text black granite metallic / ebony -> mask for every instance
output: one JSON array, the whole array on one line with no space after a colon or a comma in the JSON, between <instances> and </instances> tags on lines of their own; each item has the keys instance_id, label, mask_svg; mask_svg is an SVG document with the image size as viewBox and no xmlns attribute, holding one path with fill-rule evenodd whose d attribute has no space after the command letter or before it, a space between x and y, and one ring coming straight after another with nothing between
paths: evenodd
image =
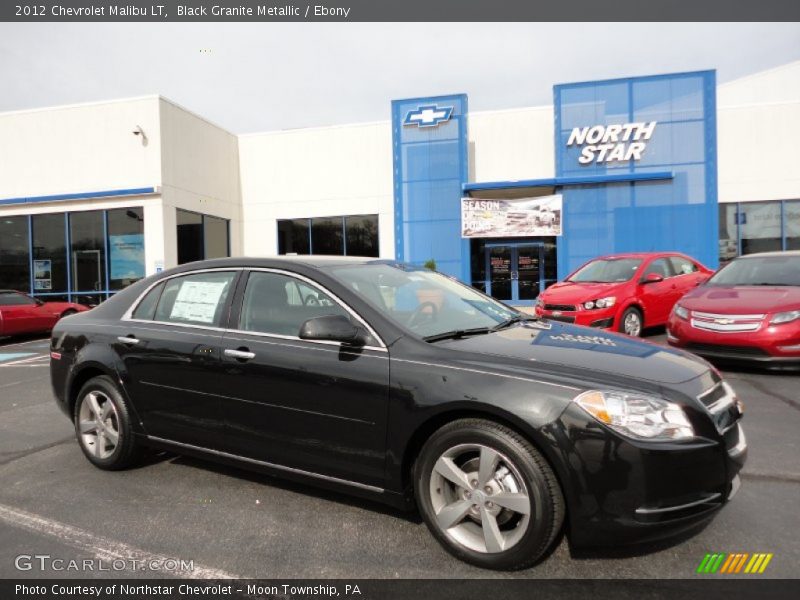
<instances>
[{"instance_id":1,"label":"text black granite metallic / ebony","mask_svg":"<svg viewBox=\"0 0 800 600\"><path fill-rule=\"evenodd\" d=\"M736 491L748 448L740 423L742 406L732 389L708 363L692 355L609 332L529 317L448 277L408 265L369 258L301 257L222 259L188 264L136 283L90 311L64 319L53 329L50 372L58 404L75 423L76 435L87 459L104 470L128 467L147 446L208 458L380 500L400 508L418 508L435 537L455 556L484 568L521 569L541 558L566 522L573 545L600 545L657 539L695 528L712 517Z\"/></svg>"}]
</instances>

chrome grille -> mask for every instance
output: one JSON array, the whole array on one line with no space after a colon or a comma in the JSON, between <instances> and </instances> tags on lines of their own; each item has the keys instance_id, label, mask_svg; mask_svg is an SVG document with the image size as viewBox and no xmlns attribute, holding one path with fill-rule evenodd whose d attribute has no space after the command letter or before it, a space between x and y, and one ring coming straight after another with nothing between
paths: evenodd
<instances>
[{"instance_id":1,"label":"chrome grille","mask_svg":"<svg viewBox=\"0 0 800 600\"><path fill-rule=\"evenodd\" d=\"M690 322L692 327L700 329L724 333L728 333L751 332L759 329L765 316L764 314L720 314L695 311L691 311L691 318Z\"/></svg>"}]
</instances>

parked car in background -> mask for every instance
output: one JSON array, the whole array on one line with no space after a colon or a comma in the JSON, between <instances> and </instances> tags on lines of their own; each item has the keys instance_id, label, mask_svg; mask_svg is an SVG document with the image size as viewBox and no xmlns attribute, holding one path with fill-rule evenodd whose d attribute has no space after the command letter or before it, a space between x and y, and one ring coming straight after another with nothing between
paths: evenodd
<instances>
[{"instance_id":1,"label":"parked car in background","mask_svg":"<svg viewBox=\"0 0 800 600\"><path fill-rule=\"evenodd\" d=\"M763 364L774 368L787 365L800 366L800 251L752 254L740 257L727 264L702 286L689 292L675 306L668 323L668 341L671 345L683 348L712 359Z\"/></svg>"},{"instance_id":2,"label":"parked car in background","mask_svg":"<svg viewBox=\"0 0 800 600\"><path fill-rule=\"evenodd\" d=\"M709 278L713 272L698 261L684 254L668 253L629 253L599 257L583 265L564 280L549 287L538 298L534 312L541 317L593 327L619 331L632 336L640 336L644 328L663 325L667 322L671 309L680 297Z\"/></svg>"},{"instance_id":3,"label":"parked car in background","mask_svg":"<svg viewBox=\"0 0 800 600\"><path fill-rule=\"evenodd\" d=\"M20 292L12 290L0 290L0 336L8 336L49 332L62 317L88 310L85 306L79 304L66 302L45 302Z\"/></svg>"}]
</instances>

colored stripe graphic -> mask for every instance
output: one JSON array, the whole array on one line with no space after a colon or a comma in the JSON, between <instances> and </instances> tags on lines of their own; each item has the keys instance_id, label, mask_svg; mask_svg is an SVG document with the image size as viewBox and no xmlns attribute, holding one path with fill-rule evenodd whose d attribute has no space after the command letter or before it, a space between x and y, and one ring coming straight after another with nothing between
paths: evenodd
<instances>
[{"instance_id":1,"label":"colored stripe graphic","mask_svg":"<svg viewBox=\"0 0 800 600\"><path fill-rule=\"evenodd\" d=\"M708 574L713 574L717 573L724 574L763 574L774 555L771 553L706 553L696 571L697 573Z\"/></svg>"}]
</instances>

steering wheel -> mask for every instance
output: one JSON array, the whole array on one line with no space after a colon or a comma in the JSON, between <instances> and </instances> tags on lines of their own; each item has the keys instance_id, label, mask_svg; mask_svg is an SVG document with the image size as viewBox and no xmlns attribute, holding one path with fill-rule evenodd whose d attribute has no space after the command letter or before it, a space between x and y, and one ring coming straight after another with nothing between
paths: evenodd
<instances>
[{"instance_id":1,"label":"steering wheel","mask_svg":"<svg viewBox=\"0 0 800 600\"><path fill-rule=\"evenodd\" d=\"M436 318L439 311L438 307L432 301L427 301L422 303L416 308L407 321L407 326L412 329L419 325L423 324L425 322Z\"/></svg>"}]
</instances>

